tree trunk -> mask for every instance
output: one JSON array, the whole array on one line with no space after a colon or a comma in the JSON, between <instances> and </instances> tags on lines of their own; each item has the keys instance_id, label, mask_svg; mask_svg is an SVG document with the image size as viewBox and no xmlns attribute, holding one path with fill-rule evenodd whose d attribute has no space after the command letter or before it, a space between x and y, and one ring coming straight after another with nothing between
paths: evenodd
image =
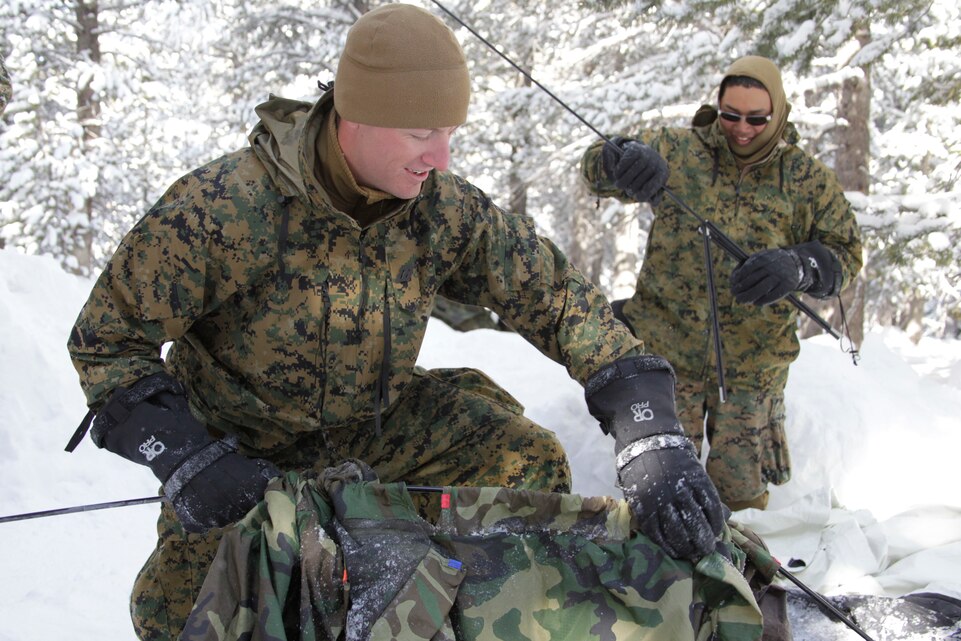
<instances>
[{"instance_id":1,"label":"tree trunk","mask_svg":"<svg viewBox=\"0 0 961 641\"><path fill-rule=\"evenodd\" d=\"M870 189L869 163L870 159L870 135L869 131L870 113L870 67L862 66L858 77L848 78L842 83L839 110L839 117L847 123L838 129L838 144L835 165L835 171L843 188L847 191L855 191L868 194ZM865 26L857 34L859 42L863 46L869 42L870 34Z\"/></svg>"},{"instance_id":2,"label":"tree trunk","mask_svg":"<svg viewBox=\"0 0 961 641\"><path fill-rule=\"evenodd\" d=\"M835 160L835 170L843 190L868 194L870 190L869 162L870 158L870 65L859 67L861 74L843 81L838 110L838 119L844 123L836 128L837 150ZM840 305L838 300L818 301L806 300L816 312L840 331L840 311L843 310L852 342L859 347L863 342L865 293L867 288L866 269L862 269L855 282L849 284L840 296ZM806 337L820 334L823 330L807 317L802 317L799 335ZM857 39L862 47L870 42L870 28L864 23L857 31Z\"/></svg>"},{"instance_id":3,"label":"tree trunk","mask_svg":"<svg viewBox=\"0 0 961 641\"><path fill-rule=\"evenodd\" d=\"M358 15L362 15L366 13L371 9L369 0L348 0L347 6L353 9Z\"/></svg>"},{"instance_id":4,"label":"tree trunk","mask_svg":"<svg viewBox=\"0 0 961 641\"><path fill-rule=\"evenodd\" d=\"M99 43L99 12L96 0L89 2L78 0L76 7L76 29L78 58L97 65L101 62L101 53ZM99 98L91 85L92 78L88 75L82 79L84 83L77 87L77 118L83 132L81 152L87 155L92 145L101 137L101 106ZM77 272L88 273L94 266L93 252L94 204L94 196L89 196L84 199L83 210L88 224L74 237L66 240L69 245L69 251L77 261Z\"/></svg>"},{"instance_id":5,"label":"tree trunk","mask_svg":"<svg viewBox=\"0 0 961 641\"><path fill-rule=\"evenodd\" d=\"M522 150L515 143L512 147L511 162L508 179L509 183L509 196L508 207L510 212L523 216L527 216L528 192L528 187L522 175L523 168L523 154L517 153ZM523 137L520 146L529 145L528 124L525 120L525 114L514 114L517 131L523 132ZM521 76L519 87L529 88L533 85L526 76Z\"/></svg>"}]
</instances>

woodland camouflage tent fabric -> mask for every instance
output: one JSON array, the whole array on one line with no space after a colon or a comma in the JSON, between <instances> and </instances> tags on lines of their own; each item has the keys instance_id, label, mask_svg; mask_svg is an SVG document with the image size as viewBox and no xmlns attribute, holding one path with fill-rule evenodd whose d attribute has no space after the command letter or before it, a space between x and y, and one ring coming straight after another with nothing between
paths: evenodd
<instances>
[{"instance_id":1,"label":"woodland camouflage tent fabric","mask_svg":"<svg viewBox=\"0 0 961 641\"><path fill-rule=\"evenodd\" d=\"M416 639L442 641L545 640L703 640L748 641L762 637L761 613L743 575L745 556L726 528L720 550L697 563L671 559L645 537L631 531L628 504L610 498L541 493L499 488L445 488L431 497L440 504L436 526L417 515L409 489L402 483L383 484L364 479L357 466L349 464L327 470L322 479L305 479L292 472L270 483L263 502L225 536L180 641L308 641Z\"/></svg>"}]
</instances>

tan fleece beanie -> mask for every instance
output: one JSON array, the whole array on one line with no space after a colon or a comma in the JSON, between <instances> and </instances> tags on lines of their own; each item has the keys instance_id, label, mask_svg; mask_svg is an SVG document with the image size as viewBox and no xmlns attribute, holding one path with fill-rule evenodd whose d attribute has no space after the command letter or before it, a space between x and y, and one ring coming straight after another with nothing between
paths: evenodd
<instances>
[{"instance_id":1,"label":"tan fleece beanie","mask_svg":"<svg viewBox=\"0 0 961 641\"><path fill-rule=\"evenodd\" d=\"M337 70L334 86L334 105L341 117L354 122L381 127L430 129L460 125L466 121L470 92L469 74L463 52L452 31L439 19L424 9L400 3L380 7L365 14L351 27Z\"/></svg>"}]
</instances>

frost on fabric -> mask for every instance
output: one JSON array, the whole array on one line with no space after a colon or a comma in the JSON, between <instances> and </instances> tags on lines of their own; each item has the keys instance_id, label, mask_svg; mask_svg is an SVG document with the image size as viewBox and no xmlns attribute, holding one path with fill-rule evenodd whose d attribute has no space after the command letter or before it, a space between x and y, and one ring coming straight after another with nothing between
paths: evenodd
<instances>
[{"instance_id":1,"label":"frost on fabric","mask_svg":"<svg viewBox=\"0 0 961 641\"><path fill-rule=\"evenodd\" d=\"M353 527L351 522L346 529L338 522L336 526L344 556L349 586L350 606L347 616L346 641L360 641L367 638L372 627L382 613L407 582L429 550L430 542L425 533L413 531L392 531L382 527L373 528Z\"/></svg>"},{"instance_id":2,"label":"frost on fabric","mask_svg":"<svg viewBox=\"0 0 961 641\"><path fill-rule=\"evenodd\" d=\"M929 641L961 638L961 601L936 595L916 594L898 598L858 595L836 596L828 600L875 641ZM835 620L803 593L793 589L788 591L788 616L794 629L804 631L808 638L824 641L844 641L861 638L847 623Z\"/></svg>"}]
</instances>

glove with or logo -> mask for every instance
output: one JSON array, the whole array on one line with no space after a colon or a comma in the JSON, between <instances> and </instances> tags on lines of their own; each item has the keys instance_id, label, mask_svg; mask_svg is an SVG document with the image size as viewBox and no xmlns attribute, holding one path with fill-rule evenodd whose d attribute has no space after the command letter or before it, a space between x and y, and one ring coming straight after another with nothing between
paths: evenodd
<instances>
[{"instance_id":1,"label":"glove with or logo","mask_svg":"<svg viewBox=\"0 0 961 641\"><path fill-rule=\"evenodd\" d=\"M614 435L618 481L641 532L675 558L684 558L695 561L713 550L724 523L724 511L716 489L697 459L695 449L683 432L676 416L674 396L674 373L668 362L661 357L645 355L619 360L599 370L587 381L585 392L589 410L600 422L603 431Z\"/></svg>"},{"instance_id":2,"label":"glove with or logo","mask_svg":"<svg viewBox=\"0 0 961 641\"><path fill-rule=\"evenodd\" d=\"M606 174L616 187L638 202L646 202L656 206L660 201L669 176L669 168L665 160L651 147L638 141L615 136L603 145L601 153L602 165Z\"/></svg>"},{"instance_id":3,"label":"glove with or logo","mask_svg":"<svg viewBox=\"0 0 961 641\"><path fill-rule=\"evenodd\" d=\"M272 464L262 459L250 459L236 453L236 445L226 440L215 440L191 413L182 385L166 373L158 373L139 380L128 389L118 388L97 415L91 428L91 436L96 445L133 462L149 467L164 486L164 490L185 530L189 532L204 532L215 527L222 527L240 519L262 499L268 480L282 473Z\"/></svg>"},{"instance_id":4,"label":"glove with or logo","mask_svg":"<svg viewBox=\"0 0 961 641\"><path fill-rule=\"evenodd\" d=\"M766 250L751 255L733 271L730 278L731 288L737 302L764 305L778 301L795 291L805 292L818 298L829 298L839 293L841 282L841 266L834 254L817 240L789 247Z\"/></svg>"}]
</instances>

